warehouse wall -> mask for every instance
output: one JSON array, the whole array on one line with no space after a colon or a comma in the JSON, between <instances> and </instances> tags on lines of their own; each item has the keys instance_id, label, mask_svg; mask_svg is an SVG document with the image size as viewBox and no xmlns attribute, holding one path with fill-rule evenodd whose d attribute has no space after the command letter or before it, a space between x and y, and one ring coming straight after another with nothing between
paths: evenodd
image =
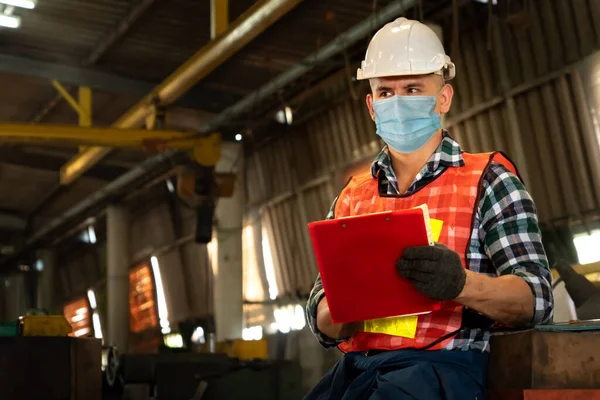
<instances>
[{"instance_id":1,"label":"warehouse wall","mask_svg":"<svg viewBox=\"0 0 600 400\"><path fill-rule=\"evenodd\" d=\"M597 116L600 111L600 54L596 52L600 45L600 2L566 1L531 1L527 13L483 19L480 26L460 28L460 55L456 51L450 56L456 61L458 78L451 82L456 92L451 113L444 118L445 125L466 151L477 152L502 150L514 160L537 205L547 247L573 259L571 233L593 228L600 215L600 131ZM306 226L308 222L323 219L349 175L366 167L381 147L362 97L352 95L361 92L361 87L341 74L339 79L324 91L326 100L320 112L288 129L282 128L278 133L279 139L254 150L247 158L247 211L256 215L253 224L260 225L270 244L278 296L275 302L303 304L318 274ZM308 332L301 349L310 354L324 353ZM319 373L305 375L305 385L314 384L329 364L318 361ZM568 313L568 296L563 295L558 298L561 319ZM444 26L449 49L451 42L451 23ZM256 320L261 310L255 307L246 320ZM272 310L266 306L261 311L268 317Z\"/></svg>"},{"instance_id":2,"label":"warehouse wall","mask_svg":"<svg viewBox=\"0 0 600 400\"><path fill-rule=\"evenodd\" d=\"M175 238L173 221L166 202L161 202L151 209L134 218L131 230L131 246L133 260L154 255L158 257L171 324L191 317L204 316L212 311L211 273L206 246L197 244L193 240L193 235L195 224L194 211L184 206L179 207L177 214L181 228L179 244L175 242Z\"/></svg>"},{"instance_id":3,"label":"warehouse wall","mask_svg":"<svg viewBox=\"0 0 600 400\"><path fill-rule=\"evenodd\" d=\"M212 295L211 288L212 272L210 268L206 246L193 243L193 235L195 223L194 211L177 202L176 213L179 235L175 235L175 226L165 194L156 199L156 193L142 193L139 199L130 200L126 204L131 214L130 241L131 259L131 268L155 255L159 262L171 325L191 317L203 317L212 312ZM96 244L80 244L77 251L70 250L61 252L59 263L60 295L63 301L85 295L89 288L96 288L102 321L106 321L104 310L105 294L106 244L102 237Z\"/></svg>"},{"instance_id":4,"label":"warehouse wall","mask_svg":"<svg viewBox=\"0 0 600 400\"><path fill-rule=\"evenodd\" d=\"M543 230L566 226L576 231L586 224L589 228L600 215L600 159L597 114L599 55L593 52L600 46L600 24L593 25L600 17L600 6L595 2L549 2L533 1L524 19L492 17L491 22L460 33L460 55L455 56L458 76L452 83L456 91L452 112L445 118L445 125L467 151L475 152L504 150L516 163L537 204ZM354 166L372 158L380 148L363 99L353 100L343 75L338 84L338 94L332 96L326 109L299 125L276 141L256 151L248 157L247 172L248 209L259 210L260 218L271 243L280 297L303 298L309 291L317 272L306 228L307 222L323 219L342 185L345 173Z\"/></svg>"},{"instance_id":5,"label":"warehouse wall","mask_svg":"<svg viewBox=\"0 0 600 400\"><path fill-rule=\"evenodd\" d=\"M600 207L600 156L596 134L591 116L592 109L582 81L590 78L590 65L596 65L597 53L583 63L577 62L592 53L598 44L592 25L592 17L600 11L595 1L588 10L585 2L573 2L573 9L564 1L551 2L555 7L542 7L533 10L526 26L514 25L496 19L492 22L489 48L485 44L486 32L482 30L473 35L463 35L461 61L456 82L457 96L447 125L466 150L474 152L489 151L493 149L503 150L513 158L536 201L541 221L548 224L571 219L579 220L596 216ZM533 7L540 6L540 2L532 2Z\"/></svg>"}]
</instances>

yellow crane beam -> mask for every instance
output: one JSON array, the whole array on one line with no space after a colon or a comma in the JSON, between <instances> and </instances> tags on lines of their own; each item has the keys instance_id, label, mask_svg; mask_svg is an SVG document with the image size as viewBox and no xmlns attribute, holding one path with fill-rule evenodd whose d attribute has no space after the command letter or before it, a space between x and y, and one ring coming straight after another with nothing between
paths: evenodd
<instances>
[{"instance_id":1,"label":"yellow crane beam","mask_svg":"<svg viewBox=\"0 0 600 400\"><path fill-rule=\"evenodd\" d=\"M75 146L103 146L115 148L138 148L153 151L160 151L169 149L192 150L196 161L200 164L206 166L214 166L220 157L221 137L219 133L213 133L209 135L200 135L196 133L161 130L130 129L85 127L70 125L28 124L12 124L0 123L0 142L27 143L42 145Z\"/></svg>"},{"instance_id":2,"label":"yellow crane beam","mask_svg":"<svg viewBox=\"0 0 600 400\"><path fill-rule=\"evenodd\" d=\"M249 9L233 22L215 39L209 42L158 86L149 95L134 106L112 125L118 128L133 128L141 125L146 117L152 100L156 98L160 100L160 106L167 106L173 103L192 87L272 25L303 0L258 0ZM104 157L109 154L110 148L99 146L93 146L78 154L66 163L61 169L61 182L66 185L72 182ZM223 6L216 10L219 21L218 29L223 29L227 9Z\"/></svg>"},{"instance_id":3,"label":"yellow crane beam","mask_svg":"<svg viewBox=\"0 0 600 400\"><path fill-rule=\"evenodd\" d=\"M585 264L582 265L578 264L572 265L572 267L576 272L589 278L593 274L600 273L600 262L593 262L595 263ZM560 276L556 270L557 269L551 269L553 280L556 281Z\"/></svg>"}]
</instances>

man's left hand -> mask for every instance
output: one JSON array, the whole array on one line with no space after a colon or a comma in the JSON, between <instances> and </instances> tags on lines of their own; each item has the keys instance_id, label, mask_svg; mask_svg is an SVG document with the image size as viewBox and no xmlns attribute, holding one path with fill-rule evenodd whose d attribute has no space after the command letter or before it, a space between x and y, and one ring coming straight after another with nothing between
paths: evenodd
<instances>
[{"instance_id":1,"label":"man's left hand","mask_svg":"<svg viewBox=\"0 0 600 400\"><path fill-rule=\"evenodd\" d=\"M466 273L460 259L459 255L445 246L437 243L435 246L424 246L407 248L397 263L397 271L399 275L410 280L414 287L423 294L433 299L443 301L456 299L462 291L466 282Z\"/></svg>"}]
</instances>

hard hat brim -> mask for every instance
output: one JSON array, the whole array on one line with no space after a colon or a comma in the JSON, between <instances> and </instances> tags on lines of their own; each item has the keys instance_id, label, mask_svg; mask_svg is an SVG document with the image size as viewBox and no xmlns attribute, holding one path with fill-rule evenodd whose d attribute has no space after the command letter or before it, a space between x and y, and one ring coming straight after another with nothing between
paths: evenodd
<instances>
[{"instance_id":1,"label":"hard hat brim","mask_svg":"<svg viewBox=\"0 0 600 400\"><path fill-rule=\"evenodd\" d=\"M449 81L455 77L455 67L454 63L448 63L448 65L441 69L426 70L412 71L404 71L401 73L395 74L391 74L388 72L384 72L372 74L364 74L361 68L358 68L357 73L357 80L364 80L376 78L392 77L397 76L409 76L428 75L437 73L443 71L442 75L445 81Z\"/></svg>"}]
</instances>

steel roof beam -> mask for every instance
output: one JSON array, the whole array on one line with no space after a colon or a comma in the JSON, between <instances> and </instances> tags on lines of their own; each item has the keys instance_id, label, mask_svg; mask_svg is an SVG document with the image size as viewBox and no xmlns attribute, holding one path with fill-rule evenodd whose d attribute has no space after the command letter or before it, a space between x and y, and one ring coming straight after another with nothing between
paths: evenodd
<instances>
[{"instance_id":1,"label":"steel roof beam","mask_svg":"<svg viewBox=\"0 0 600 400\"><path fill-rule=\"evenodd\" d=\"M260 0L229 26L227 30L202 48L163 82L112 125L121 129L136 127L143 123L149 107L149 98L158 98L163 106L172 104L187 92L202 79L213 71L297 5L302 0ZM66 184L71 183L87 170L109 154L112 149L101 147L91 147L80 153L67 163L61 170L61 183Z\"/></svg>"},{"instance_id":2,"label":"steel roof beam","mask_svg":"<svg viewBox=\"0 0 600 400\"><path fill-rule=\"evenodd\" d=\"M101 205L113 200L132 188L135 183L142 179L147 179L148 175L169 160L172 164L172 159L177 153L176 151L168 150L146 160L93 194L83 201L77 204L43 227L28 239L25 245L17 253L23 253L27 248L32 248L64 226L75 219L82 218ZM301 76L317 64L327 60L352 44L365 37L390 20L401 15L416 3L416 0L397 0L350 29L306 59L308 65L301 64L289 72L285 72L263 87L271 93ZM237 116L243 106L249 102L245 99L229 109L229 116ZM223 122L223 118L219 116L203 126L206 128L216 126ZM6 267L12 265L7 261ZM10 272L8 268L3 272Z\"/></svg>"},{"instance_id":3,"label":"steel roof beam","mask_svg":"<svg viewBox=\"0 0 600 400\"><path fill-rule=\"evenodd\" d=\"M88 67L94 64L128 33L133 24L135 24L151 5L155 4L155 0L142 0L130 10L128 14L116 25L114 29L97 44L83 63L81 67ZM47 102L45 106L41 108L40 112L32 118L32 122L37 123L42 121L56 106L62 100L59 94ZM87 85L78 85L82 87Z\"/></svg>"},{"instance_id":4,"label":"steel roof beam","mask_svg":"<svg viewBox=\"0 0 600 400\"><path fill-rule=\"evenodd\" d=\"M15 231L24 231L26 227L27 222L25 218L16 213L13 213L4 211L0 211L0 230Z\"/></svg>"},{"instance_id":5,"label":"steel roof beam","mask_svg":"<svg viewBox=\"0 0 600 400\"><path fill-rule=\"evenodd\" d=\"M123 77L113 74L85 68L36 60L10 55L0 54L0 72L11 74L22 75L49 80L57 80L63 83L80 86L87 86L102 91L127 94L138 96L147 94L148 88L152 89L154 85L150 82L146 82Z\"/></svg>"},{"instance_id":6,"label":"steel roof beam","mask_svg":"<svg viewBox=\"0 0 600 400\"><path fill-rule=\"evenodd\" d=\"M19 75L32 77L47 80L57 80L64 84L79 86L86 86L104 92L124 94L136 97L145 96L155 88L157 83L133 79L93 69L41 61L4 54L0 54L0 73ZM198 91L191 91L176 104L189 107L202 107L199 100L204 96Z\"/></svg>"},{"instance_id":7,"label":"steel roof beam","mask_svg":"<svg viewBox=\"0 0 600 400\"><path fill-rule=\"evenodd\" d=\"M24 150L18 147L8 146L0 147L0 167L3 165L8 165L27 168L55 174L58 182L58 175L57 171L68 157L60 155L35 153ZM96 166L87 172L86 176L107 181L111 181L129 170L132 167L124 165L117 165L111 161L110 165L103 163Z\"/></svg>"}]
</instances>

